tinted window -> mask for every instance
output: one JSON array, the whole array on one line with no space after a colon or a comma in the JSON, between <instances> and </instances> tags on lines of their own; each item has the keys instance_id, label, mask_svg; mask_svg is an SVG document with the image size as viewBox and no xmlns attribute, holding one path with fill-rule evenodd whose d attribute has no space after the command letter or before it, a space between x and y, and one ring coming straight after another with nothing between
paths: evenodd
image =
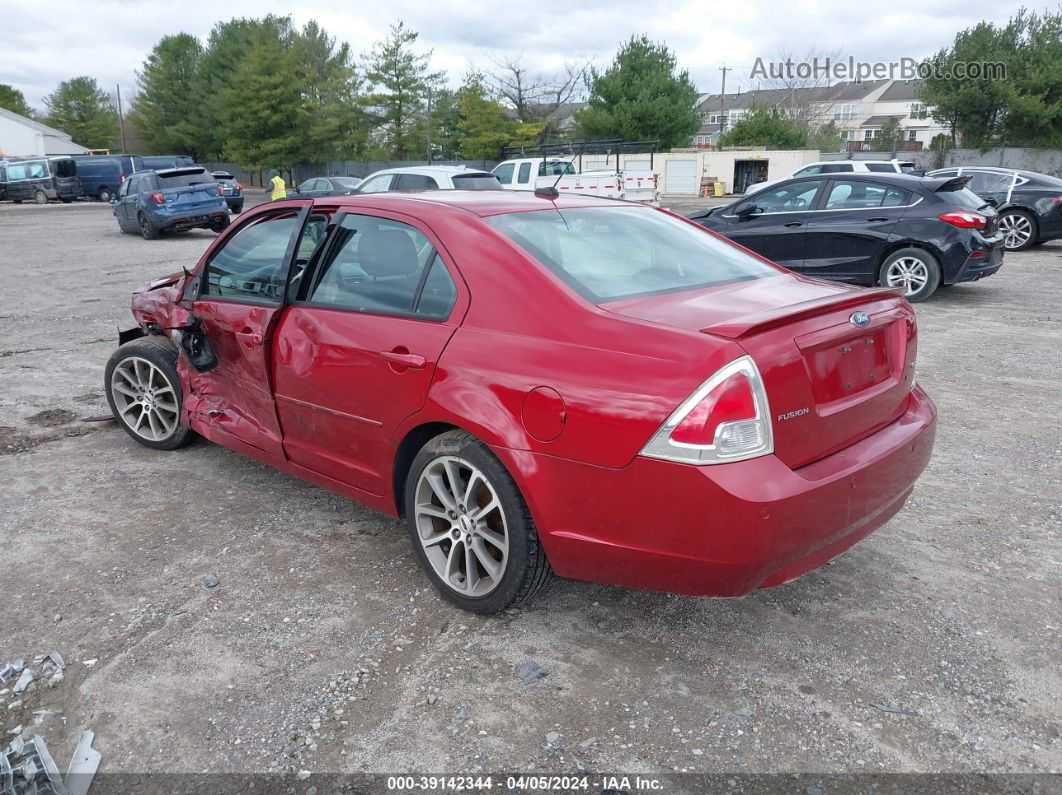
<instances>
[{"instance_id":1,"label":"tinted window","mask_svg":"<svg viewBox=\"0 0 1062 795\"><path fill-rule=\"evenodd\" d=\"M518 182L522 184L528 183L531 171L531 163L525 162L520 165L518 177Z\"/></svg>"},{"instance_id":2,"label":"tinted window","mask_svg":"<svg viewBox=\"0 0 1062 795\"><path fill-rule=\"evenodd\" d=\"M637 295L677 291L772 275L778 271L735 247L687 223L654 210L636 207L598 207L558 211L533 211L493 216L485 220L589 300L603 302Z\"/></svg>"},{"instance_id":3,"label":"tinted window","mask_svg":"<svg viewBox=\"0 0 1062 795\"><path fill-rule=\"evenodd\" d=\"M823 165L820 173L826 174L831 173L849 173L854 171L853 165L849 163L835 163L831 164L825 164Z\"/></svg>"},{"instance_id":4,"label":"tinted window","mask_svg":"<svg viewBox=\"0 0 1062 795\"><path fill-rule=\"evenodd\" d=\"M964 208L976 210L984 208L987 204L983 199L966 187L956 189L939 191L936 194L943 200Z\"/></svg>"},{"instance_id":5,"label":"tinted window","mask_svg":"<svg viewBox=\"0 0 1062 795\"><path fill-rule=\"evenodd\" d=\"M867 166L868 171L880 173L896 173L896 169L891 164L875 163L868 163Z\"/></svg>"},{"instance_id":6,"label":"tinted window","mask_svg":"<svg viewBox=\"0 0 1062 795\"><path fill-rule=\"evenodd\" d=\"M767 188L756 194L752 200L761 211L766 214L785 212L796 212L810 210L812 203L821 183L822 182L801 182L780 188Z\"/></svg>"},{"instance_id":7,"label":"tinted window","mask_svg":"<svg viewBox=\"0 0 1062 795\"><path fill-rule=\"evenodd\" d=\"M503 188L494 175L486 173L480 174L460 174L452 176L452 181L455 189L462 190L495 190Z\"/></svg>"},{"instance_id":8,"label":"tinted window","mask_svg":"<svg viewBox=\"0 0 1062 795\"><path fill-rule=\"evenodd\" d=\"M359 192L366 193L385 192L389 189L393 175L391 173L368 178L360 187Z\"/></svg>"},{"instance_id":9,"label":"tinted window","mask_svg":"<svg viewBox=\"0 0 1062 795\"><path fill-rule=\"evenodd\" d=\"M428 239L414 227L391 220L359 215L346 215L340 223L309 299L313 304L378 314L421 315L440 319L448 315L457 294L452 280Z\"/></svg>"},{"instance_id":10,"label":"tinted window","mask_svg":"<svg viewBox=\"0 0 1062 795\"><path fill-rule=\"evenodd\" d=\"M1010 173L988 172L969 172L971 177L967 187L978 194L1007 192L1014 180L1014 175ZM968 173L964 171L964 176Z\"/></svg>"},{"instance_id":11,"label":"tinted window","mask_svg":"<svg viewBox=\"0 0 1062 795\"><path fill-rule=\"evenodd\" d=\"M883 206L901 206L907 204L908 192L883 185L857 181L835 181L832 186L826 202L825 209L858 209L875 208Z\"/></svg>"},{"instance_id":12,"label":"tinted window","mask_svg":"<svg viewBox=\"0 0 1062 795\"><path fill-rule=\"evenodd\" d=\"M285 253L297 225L297 218L293 213L268 217L243 228L225 242L206 265L200 294L220 297L274 302L279 301L284 278Z\"/></svg>"},{"instance_id":13,"label":"tinted window","mask_svg":"<svg viewBox=\"0 0 1062 795\"><path fill-rule=\"evenodd\" d=\"M507 163L499 166L493 171L494 176L503 184L507 184L511 183L513 174L515 167L515 163Z\"/></svg>"},{"instance_id":14,"label":"tinted window","mask_svg":"<svg viewBox=\"0 0 1062 795\"><path fill-rule=\"evenodd\" d=\"M396 190L438 190L438 183L431 177L423 175L413 174L402 174L398 176Z\"/></svg>"},{"instance_id":15,"label":"tinted window","mask_svg":"<svg viewBox=\"0 0 1062 795\"><path fill-rule=\"evenodd\" d=\"M793 174L794 177L808 176L820 173L822 167L819 163L802 168Z\"/></svg>"},{"instance_id":16,"label":"tinted window","mask_svg":"<svg viewBox=\"0 0 1062 795\"><path fill-rule=\"evenodd\" d=\"M75 162L71 159L53 161L53 172L55 176L63 178L77 177L77 170Z\"/></svg>"}]
</instances>

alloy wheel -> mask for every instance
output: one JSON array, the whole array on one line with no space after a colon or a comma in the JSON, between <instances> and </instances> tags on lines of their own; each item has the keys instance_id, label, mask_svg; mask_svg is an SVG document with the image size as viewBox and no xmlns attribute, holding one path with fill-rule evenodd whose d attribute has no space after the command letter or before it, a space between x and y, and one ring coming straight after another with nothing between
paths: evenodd
<instances>
[{"instance_id":1,"label":"alloy wheel","mask_svg":"<svg viewBox=\"0 0 1062 795\"><path fill-rule=\"evenodd\" d=\"M489 594L497 588L505 572L508 559L509 537L505 513L497 493L485 474L465 459L455 456L440 456L425 467L418 480L415 497L415 521L418 539L436 575L451 589L462 596L479 597Z\"/></svg>"},{"instance_id":2,"label":"alloy wheel","mask_svg":"<svg viewBox=\"0 0 1062 795\"><path fill-rule=\"evenodd\" d=\"M912 256L905 256L897 259L890 264L886 272L886 282L889 287L903 287L905 296L913 295L923 289L929 280L929 271L924 261Z\"/></svg>"},{"instance_id":3,"label":"alloy wheel","mask_svg":"<svg viewBox=\"0 0 1062 795\"><path fill-rule=\"evenodd\" d=\"M1018 249L1027 244L1033 233L1031 221L1025 216L1018 213L1008 213L999 218L999 227L1004 236L1004 245L1006 249L1011 250Z\"/></svg>"},{"instance_id":4,"label":"alloy wheel","mask_svg":"<svg viewBox=\"0 0 1062 795\"><path fill-rule=\"evenodd\" d=\"M177 430L179 419L179 412L176 390L161 369L146 359L138 357L129 357L117 363L112 372L110 387L119 418L138 436L152 442L165 441Z\"/></svg>"}]
</instances>

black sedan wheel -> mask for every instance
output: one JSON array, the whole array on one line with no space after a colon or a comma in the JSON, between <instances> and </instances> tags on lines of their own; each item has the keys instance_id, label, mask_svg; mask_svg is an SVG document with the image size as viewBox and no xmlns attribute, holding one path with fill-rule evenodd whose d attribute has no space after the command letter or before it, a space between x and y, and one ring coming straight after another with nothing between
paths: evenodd
<instances>
[{"instance_id":1,"label":"black sedan wheel","mask_svg":"<svg viewBox=\"0 0 1062 795\"><path fill-rule=\"evenodd\" d=\"M1029 248L1036 242L1037 234L1036 223L1028 213L1020 210L1009 210L1000 214L998 222L1000 230L1004 237L1004 246L1007 251L1021 251Z\"/></svg>"},{"instance_id":2,"label":"black sedan wheel","mask_svg":"<svg viewBox=\"0 0 1062 795\"><path fill-rule=\"evenodd\" d=\"M148 218L143 212L138 215L138 224L142 237L146 240L155 240L159 238L159 230L153 226Z\"/></svg>"},{"instance_id":3,"label":"black sedan wheel","mask_svg":"<svg viewBox=\"0 0 1062 795\"><path fill-rule=\"evenodd\" d=\"M915 248L903 248L888 256L882 265L879 277L879 284L885 287L902 288L906 299L913 303L922 301L929 297L938 287L941 277L940 267L935 258L926 251Z\"/></svg>"}]
</instances>

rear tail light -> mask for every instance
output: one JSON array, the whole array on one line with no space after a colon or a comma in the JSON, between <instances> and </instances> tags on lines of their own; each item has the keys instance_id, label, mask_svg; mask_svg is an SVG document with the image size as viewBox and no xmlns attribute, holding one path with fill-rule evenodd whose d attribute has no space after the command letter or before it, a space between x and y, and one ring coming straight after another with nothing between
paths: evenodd
<instances>
[{"instance_id":1,"label":"rear tail light","mask_svg":"<svg viewBox=\"0 0 1062 795\"><path fill-rule=\"evenodd\" d=\"M954 211L941 214L938 219L956 227L976 229L982 230L986 228L988 220L986 217L977 213L964 211Z\"/></svg>"},{"instance_id":2,"label":"rear tail light","mask_svg":"<svg viewBox=\"0 0 1062 795\"><path fill-rule=\"evenodd\" d=\"M753 360L745 355L720 369L679 406L642 450L642 456L702 465L731 462L773 453L773 440L770 412L762 379Z\"/></svg>"},{"instance_id":3,"label":"rear tail light","mask_svg":"<svg viewBox=\"0 0 1062 795\"><path fill-rule=\"evenodd\" d=\"M156 204L161 205L165 203L165 197L162 193L158 192L154 192L150 194L150 197Z\"/></svg>"},{"instance_id":4,"label":"rear tail light","mask_svg":"<svg viewBox=\"0 0 1062 795\"><path fill-rule=\"evenodd\" d=\"M235 185L235 188L236 192L242 192L243 188L242 184L237 182Z\"/></svg>"},{"instance_id":5,"label":"rear tail light","mask_svg":"<svg viewBox=\"0 0 1062 795\"><path fill-rule=\"evenodd\" d=\"M122 174L120 174L120 183L124 183L125 179L125 177L124 173Z\"/></svg>"}]
</instances>

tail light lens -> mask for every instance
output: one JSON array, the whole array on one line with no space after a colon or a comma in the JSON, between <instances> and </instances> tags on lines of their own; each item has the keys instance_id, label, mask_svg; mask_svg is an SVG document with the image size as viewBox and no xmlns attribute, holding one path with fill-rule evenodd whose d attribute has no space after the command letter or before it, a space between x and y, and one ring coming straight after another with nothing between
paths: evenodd
<instances>
[{"instance_id":1,"label":"tail light lens","mask_svg":"<svg viewBox=\"0 0 1062 795\"><path fill-rule=\"evenodd\" d=\"M237 182L235 185L235 188L236 192L242 192L243 188L242 184Z\"/></svg>"},{"instance_id":2,"label":"tail light lens","mask_svg":"<svg viewBox=\"0 0 1062 795\"><path fill-rule=\"evenodd\" d=\"M124 183L126 177L125 177L124 173L122 174L120 174L120 183Z\"/></svg>"},{"instance_id":3,"label":"tail light lens","mask_svg":"<svg viewBox=\"0 0 1062 795\"><path fill-rule=\"evenodd\" d=\"M158 192L154 192L150 194L150 197L156 204L161 205L165 203L165 197L162 193Z\"/></svg>"},{"instance_id":4,"label":"tail light lens","mask_svg":"<svg viewBox=\"0 0 1062 795\"><path fill-rule=\"evenodd\" d=\"M977 213L964 211L953 211L938 215L938 219L959 228L967 228L983 230L987 225L987 218Z\"/></svg>"},{"instance_id":5,"label":"tail light lens","mask_svg":"<svg viewBox=\"0 0 1062 795\"><path fill-rule=\"evenodd\" d=\"M730 462L752 458L773 452L773 438L769 407L762 379L753 360L745 356L726 365L705 382L678 407L642 450L642 456L702 465Z\"/></svg>"}]
</instances>

